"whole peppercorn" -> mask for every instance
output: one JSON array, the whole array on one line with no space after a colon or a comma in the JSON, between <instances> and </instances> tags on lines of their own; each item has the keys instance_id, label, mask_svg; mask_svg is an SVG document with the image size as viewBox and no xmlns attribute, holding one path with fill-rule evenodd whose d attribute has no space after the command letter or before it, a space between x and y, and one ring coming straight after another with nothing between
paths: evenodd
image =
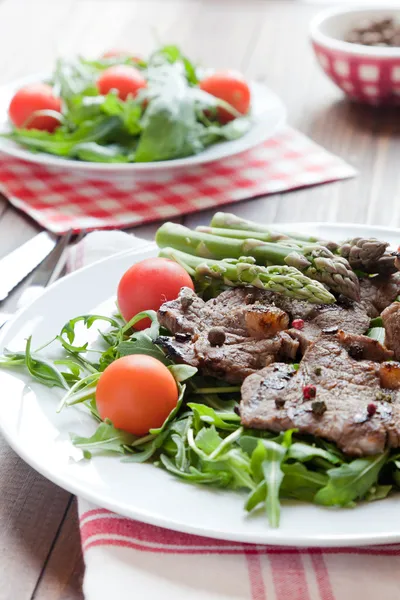
<instances>
[{"instance_id":1,"label":"whole peppercorn","mask_svg":"<svg viewBox=\"0 0 400 600\"><path fill-rule=\"evenodd\" d=\"M320 416L324 414L325 413L327 409L326 404L323 400L314 400L311 404L311 408L313 413L316 415Z\"/></svg>"},{"instance_id":2,"label":"whole peppercorn","mask_svg":"<svg viewBox=\"0 0 400 600\"><path fill-rule=\"evenodd\" d=\"M211 346L221 346L224 344L226 337L225 332L220 328L216 327L209 329L208 336L208 340Z\"/></svg>"}]
</instances>

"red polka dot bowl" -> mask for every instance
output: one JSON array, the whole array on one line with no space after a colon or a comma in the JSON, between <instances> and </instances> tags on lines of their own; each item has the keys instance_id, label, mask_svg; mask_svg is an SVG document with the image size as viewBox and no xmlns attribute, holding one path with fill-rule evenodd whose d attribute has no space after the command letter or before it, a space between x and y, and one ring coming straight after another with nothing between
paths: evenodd
<instances>
[{"instance_id":1,"label":"red polka dot bowl","mask_svg":"<svg viewBox=\"0 0 400 600\"><path fill-rule=\"evenodd\" d=\"M367 9L332 9L319 14L312 20L310 27L311 40L318 62L325 72L337 86L343 90L348 97L355 101L376 105L396 104L400 105L400 47L370 46L344 41L350 30L364 20L392 17L400 24L400 7L397 1L397 8L393 5Z\"/></svg>"}]
</instances>

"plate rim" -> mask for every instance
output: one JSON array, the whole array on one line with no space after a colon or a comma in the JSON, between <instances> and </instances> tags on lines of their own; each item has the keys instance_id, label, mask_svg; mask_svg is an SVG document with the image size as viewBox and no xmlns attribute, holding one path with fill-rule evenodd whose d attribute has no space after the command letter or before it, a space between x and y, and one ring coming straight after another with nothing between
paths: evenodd
<instances>
[{"instance_id":1,"label":"plate rim","mask_svg":"<svg viewBox=\"0 0 400 600\"><path fill-rule=\"evenodd\" d=\"M14 146L0 145L0 152L7 155L27 162L44 166L53 169L70 170L78 173L87 171L94 174L111 173L122 175L147 174L165 172L173 172L177 170L194 168L214 162L236 156L248 151L274 136L285 125L287 118L287 109L280 97L263 82L250 80L250 86L255 89L261 89L270 96L273 106L271 110L279 112L275 125L263 140L241 147L229 152L230 145L245 139L248 133L236 140L229 140L217 143L204 150L198 154L183 158L142 163L101 163L90 161L75 161L71 159L39 152L35 154L19 145ZM51 75L51 71L43 71L8 81L0 85L0 96L10 91L27 84L48 79ZM219 156L207 157L207 151L213 148L227 149L225 153L220 151ZM256 121L251 129L257 127Z\"/></svg>"},{"instance_id":2,"label":"plate rim","mask_svg":"<svg viewBox=\"0 0 400 600\"><path fill-rule=\"evenodd\" d=\"M289 547L309 547L334 548L390 544L400 542L400 525L397 532L385 533L381 534L364 532L348 537L342 534L320 536L313 534L311 539L303 535L299 537L292 537L300 534L295 533L290 537L282 537L277 530L268 528L263 531L263 538L251 542L245 534L232 533L206 532L195 525L191 526L181 524L165 517L155 516L151 513L147 514L143 511L137 512L128 506L127 510L117 511L122 515L149 524L206 538L219 539L240 543ZM10 431L0 422L0 431L12 449L29 465L46 478L71 493L86 499L95 504L99 504L99 499L96 493L91 493L90 488L82 490L80 483L69 482L66 486L62 473L49 472L44 464L39 463L29 455L29 449L20 443L19 439L12 436ZM139 247L124 250L111 256L105 257L69 274L46 289L43 294L28 307L20 309L6 325L0 330L0 347L9 329L23 317L25 312L32 307L47 294L56 287L62 286L74 279L77 275L110 261L126 256L139 256L145 252L155 251L157 247L154 242L148 242ZM309 222L279 223L273 223L272 227L276 229L290 227L316 229L323 227L335 229L340 228L353 230L370 229L383 232L400 237L400 228L364 224L325 222ZM100 499L101 507L116 512L115 504L107 499ZM383 506L384 499L379 505ZM341 512L347 509L340 509Z\"/></svg>"}]
</instances>

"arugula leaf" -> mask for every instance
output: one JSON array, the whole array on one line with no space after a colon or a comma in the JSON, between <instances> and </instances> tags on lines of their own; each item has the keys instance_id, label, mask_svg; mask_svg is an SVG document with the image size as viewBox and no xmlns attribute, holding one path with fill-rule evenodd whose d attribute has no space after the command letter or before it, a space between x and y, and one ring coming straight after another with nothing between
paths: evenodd
<instances>
[{"instance_id":1,"label":"arugula leaf","mask_svg":"<svg viewBox=\"0 0 400 600\"><path fill-rule=\"evenodd\" d=\"M10 139L32 150L45 152L56 155L63 156L74 156L74 149L76 145L85 142L98 142L106 140L113 134L119 131L121 127L121 121L119 117L112 117L102 116L95 119L84 122L71 132L61 127L51 133L43 130L31 129L22 129L14 128L10 133L2 134L3 137Z\"/></svg>"},{"instance_id":2,"label":"arugula leaf","mask_svg":"<svg viewBox=\"0 0 400 600\"><path fill-rule=\"evenodd\" d=\"M377 485L370 488L365 497L365 501L373 501L380 500L386 498L391 491L393 486L391 485Z\"/></svg>"},{"instance_id":3,"label":"arugula leaf","mask_svg":"<svg viewBox=\"0 0 400 600\"><path fill-rule=\"evenodd\" d=\"M278 527L280 518L279 490L284 476L281 466L287 452L287 448L276 443L270 440L260 439L256 448L253 452L251 459L251 467L254 478L258 483L264 479L268 490L265 502L266 511L269 521L271 527ZM247 504L253 505L254 499L248 499Z\"/></svg>"},{"instance_id":4,"label":"arugula leaf","mask_svg":"<svg viewBox=\"0 0 400 600\"><path fill-rule=\"evenodd\" d=\"M219 486L226 486L227 482L230 478L229 473L227 478L227 474L222 471L206 472L202 472L192 466L188 472L185 472L178 469L172 460L162 453L160 456L160 463L165 469L181 478L193 483L212 484Z\"/></svg>"},{"instance_id":5,"label":"arugula leaf","mask_svg":"<svg viewBox=\"0 0 400 600\"><path fill-rule=\"evenodd\" d=\"M186 471L189 465L189 461L187 457L185 444L181 436L175 433L171 435L171 440L175 443L177 450L175 457L175 463L177 467L180 471Z\"/></svg>"},{"instance_id":6,"label":"arugula leaf","mask_svg":"<svg viewBox=\"0 0 400 600\"><path fill-rule=\"evenodd\" d=\"M190 83L194 85L198 83L198 79L196 73L196 68L187 57L183 55L180 49L175 45L168 45L161 48L154 53L150 60L156 62L161 57L165 58L168 62L173 63L180 61L182 62L185 69L187 79Z\"/></svg>"},{"instance_id":7,"label":"arugula leaf","mask_svg":"<svg viewBox=\"0 0 400 600\"><path fill-rule=\"evenodd\" d=\"M250 493L247 498L245 505L245 510L249 512L255 508L262 503L266 502L267 492L267 485L264 479L258 483L256 488L252 491Z\"/></svg>"},{"instance_id":8,"label":"arugula leaf","mask_svg":"<svg viewBox=\"0 0 400 600\"><path fill-rule=\"evenodd\" d=\"M169 359L163 353L159 346L155 345L151 339L144 332L141 336L131 341L126 341L119 343L116 349L120 357L137 354L144 354L155 358L164 364L169 366L170 362Z\"/></svg>"},{"instance_id":9,"label":"arugula leaf","mask_svg":"<svg viewBox=\"0 0 400 600\"><path fill-rule=\"evenodd\" d=\"M281 468L282 463L287 451L285 447L268 440L263 440L263 444L266 450L266 458L262 463L262 467L268 491L265 505L268 518L271 527L278 527L280 519L280 510L279 493L284 474Z\"/></svg>"},{"instance_id":10,"label":"arugula leaf","mask_svg":"<svg viewBox=\"0 0 400 600\"><path fill-rule=\"evenodd\" d=\"M68 107L75 97L83 95L90 96L98 96L98 90L95 84L96 72L92 67L79 60L72 61L59 58L57 61L55 70L53 74L53 86Z\"/></svg>"},{"instance_id":11,"label":"arugula leaf","mask_svg":"<svg viewBox=\"0 0 400 600\"><path fill-rule=\"evenodd\" d=\"M109 420L106 420L100 424L95 433L91 436L87 438L78 436L74 434L70 434L72 443L77 447L90 452L98 452L109 451L121 454L125 454L124 446L131 444L134 439L133 435L121 430L115 428Z\"/></svg>"},{"instance_id":12,"label":"arugula leaf","mask_svg":"<svg viewBox=\"0 0 400 600\"><path fill-rule=\"evenodd\" d=\"M342 462L340 458L336 455L332 453L327 450L322 449L315 446L303 443L295 442L290 446L288 454L288 459L293 459L300 462L306 462L311 460L316 457L324 458L324 459L333 464L337 464Z\"/></svg>"},{"instance_id":13,"label":"arugula leaf","mask_svg":"<svg viewBox=\"0 0 400 600\"><path fill-rule=\"evenodd\" d=\"M239 422L240 422L240 417L234 413L218 413L212 408L204 404L188 403L188 406L199 419L201 422L214 425L220 429L225 430L236 430Z\"/></svg>"},{"instance_id":14,"label":"arugula leaf","mask_svg":"<svg viewBox=\"0 0 400 600\"><path fill-rule=\"evenodd\" d=\"M116 144L101 145L96 142L83 142L74 146L73 152L73 156L81 160L92 162L111 163L125 163L133 161L135 155L124 154L123 149Z\"/></svg>"},{"instance_id":15,"label":"arugula leaf","mask_svg":"<svg viewBox=\"0 0 400 600\"><path fill-rule=\"evenodd\" d=\"M168 368L174 377L175 380L180 383L186 381L192 377L197 373L198 369L189 365L181 364L172 364Z\"/></svg>"},{"instance_id":16,"label":"arugula leaf","mask_svg":"<svg viewBox=\"0 0 400 600\"><path fill-rule=\"evenodd\" d=\"M176 407L172 410L160 428L156 428L150 429L149 433L152 435L158 435L166 429L166 428L173 420L177 415L181 408L183 402L186 389L186 386L178 383L179 394L177 403Z\"/></svg>"},{"instance_id":17,"label":"arugula leaf","mask_svg":"<svg viewBox=\"0 0 400 600\"><path fill-rule=\"evenodd\" d=\"M387 461L388 457L388 452L375 456L356 459L328 471L329 480L327 485L318 492L313 500L317 503L328 506L348 506L355 500L364 498L370 488L377 482L380 471Z\"/></svg>"},{"instance_id":18,"label":"arugula leaf","mask_svg":"<svg viewBox=\"0 0 400 600\"><path fill-rule=\"evenodd\" d=\"M25 365L32 378L49 387L60 387L69 391L70 388L65 378L59 370L49 361L42 358L39 359L36 354L32 355L31 351L32 335L26 340L26 347L24 352L11 352L6 349L4 351L4 356L5 360L0 361L0 366L6 367L13 366L20 366Z\"/></svg>"},{"instance_id":19,"label":"arugula leaf","mask_svg":"<svg viewBox=\"0 0 400 600\"><path fill-rule=\"evenodd\" d=\"M169 160L186 157L200 152L204 147L199 137L199 132L202 127L196 120L195 108L193 101L183 95L168 96L165 94L151 100L142 120L142 126L143 130L136 151L135 162L147 162Z\"/></svg>"},{"instance_id":20,"label":"arugula leaf","mask_svg":"<svg viewBox=\"0 0 400 600\"><path fill-rule=\"evenodd\" d=\"M123 462L128 462L141 463L145 462L151 458L158 450L163 444L167 437L169 433L168 431L163 431L160 435L139 447L139 450L135 445L135 451L127 457L123 459ZM132 448L131 446L125 449L130 451Z\"/></svg>"},{"instance_id":21,"label":"arugula leaf","mask_svg":"<svg viewBox=\"0 0 400 600\"><path fill-rule=\"evenodd\" d=\"M114 327L119 329L119 323L113 318L100 315L82 315L70 320L63 326L60 333L56 338L68 352L79 353L86 352L88 346L88 342L80 346L74 346L73 344L76 335L75 328L78 323L82 323L89 330L96 321L104 321L109 323Z\"/></svg>"},{"instance_id":22,"label":"arugula leaf","mask_svg":"<svg viewBox=\"0 0 400 600\"><path fill-rule=\"evenodd\" d=\"M286 463L281 466L284 476L280 490L282 496L299 499L300 500L312 502L317 491L326 485L328 481L328 476L324 474L309 470L303 464L299 463L288 464Z\"/></svg>"},{"instance_id":23,"label":"arugula leaf","mask_svg":"<svg viewBox=\"0 0 400 600\"><path fill-rule=\"evenodd\" d=\"M222 441L222 439L217 432L215 427L213 425L210 427L203 427L198 433L195 439L195 442L198 448L204 452L209 455L219 446Z\"/></svg>"}]
</instances>

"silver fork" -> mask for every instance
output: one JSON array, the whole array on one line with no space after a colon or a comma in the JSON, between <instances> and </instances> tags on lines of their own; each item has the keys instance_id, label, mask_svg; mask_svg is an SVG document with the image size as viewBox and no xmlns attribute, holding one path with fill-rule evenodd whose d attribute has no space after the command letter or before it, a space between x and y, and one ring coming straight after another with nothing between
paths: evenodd
<instances>
[{"instance_id":1,"label":"silver fork","mask_svg":"<svg viewBox=\"0 0 400 600\"><path fill-rule=\"evenodd\" d=\"M62 274L66 265L68 247L73 235L73 231L68 231L65 235L61 237L52 251L40 265L36 270L29 285L22 293L18 303L18 309L27 305L43 293L44 289L57 280ZM13 315L9 313L0 313L0 329ZM86 234L85 229L77 235L74 243L81 241Z\"/></svg>"}]
</instances>

